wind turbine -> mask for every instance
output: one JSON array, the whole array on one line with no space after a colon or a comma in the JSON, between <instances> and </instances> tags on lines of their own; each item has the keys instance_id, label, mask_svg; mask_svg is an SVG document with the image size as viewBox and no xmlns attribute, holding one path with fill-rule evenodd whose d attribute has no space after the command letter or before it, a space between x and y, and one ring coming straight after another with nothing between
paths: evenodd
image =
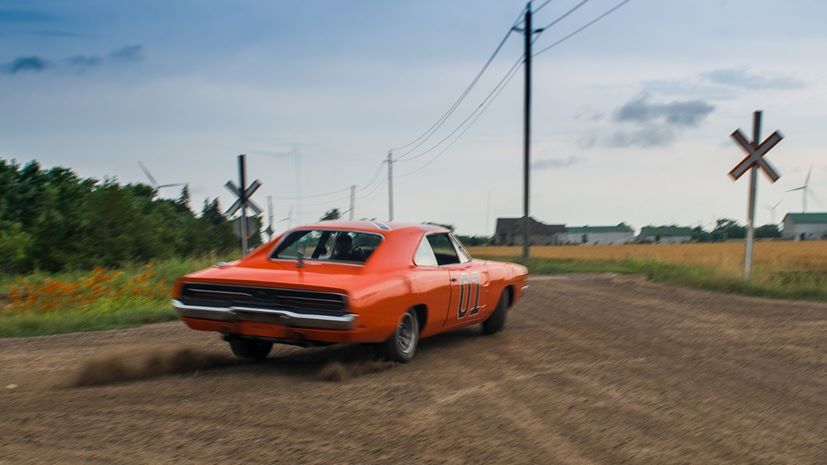
<instances>
[{"instance_id":1,"label":"wind turbine","mask_svg":"<svg viewBox=\"0 0 827 465\"><path fill-rule=\"evenodd\" d=\"M152 174L149 171L141 162L137 162L139 166L153 187L157 190L168 187L188 186L188 183L176 183L162 184L164 185L159 184Z\"/></svg>"},{"instance_id":2,"label":"wind turbine","mask_svg":"<svg viewBox=\"0 0 827 465\"><path fill-rule=\"evenodd\" d=\"M802 191L802 204L803 208L802 212L805 213L807 212L807 199L808 195L813 196L818 201L818 197L814 193L810 191L809 185L812 171L812 165L811 165L804 182L803 186L787 190L786 192Z\"/></svg>"},{"instance_id":3,"label":"wind turbine","mask_svg":"<svg viewBox=\"0 0 827 465\"><path fill-rule=\"evenodd\" d=\"M765 206L764 208L768 209L770 211L771 217L771 224L776 224L775 219L775 212L777 207L782 203L783 199L778 201L778 202L771 206Z\"/></svg>"}]
</instances>

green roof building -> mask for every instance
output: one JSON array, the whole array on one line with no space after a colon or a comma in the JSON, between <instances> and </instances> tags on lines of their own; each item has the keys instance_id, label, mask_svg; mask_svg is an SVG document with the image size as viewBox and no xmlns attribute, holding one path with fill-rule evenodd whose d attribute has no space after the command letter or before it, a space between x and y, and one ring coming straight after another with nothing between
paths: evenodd
<instances>
[{"instance_id":1,"label":"green roof building","mask_svg":"<svg viewBox=\"0 0 827 465\"><path fill-rule=\"evenodd\" d=\"M685 243L691 241L693 233L692 228L688 227L670 226L644 226L641 230L638 240L641 242L664 243Z\"/></svg>"},{"instance_id":2,"label":"green roof building","mask_svg":"<svg viewBox=\"0 0 827 465\"><path fill-rule=\"evenodd\" d=\"M812 240L827 239L827 212L816 212L812 213L788 213L783 220L783 226L782 237L786 239L795 240Z\"/></svg>"}]
</instances>

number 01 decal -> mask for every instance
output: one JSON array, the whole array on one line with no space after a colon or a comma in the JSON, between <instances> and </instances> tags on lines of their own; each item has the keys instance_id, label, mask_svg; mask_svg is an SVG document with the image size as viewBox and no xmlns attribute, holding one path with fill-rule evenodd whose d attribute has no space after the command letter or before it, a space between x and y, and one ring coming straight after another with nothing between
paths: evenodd
<instances>
[{"instance_id":1,"label":"number 01 decal","mask_svg":"<svg viewBox=\"0 0 827 465\"><path fill-rule=\"evenodd\" d=\"M479 305L480 295L480 279L477 272L472 272L470 275L466 273L462 273L459 278L460 288L458 310L458 320L468 316L472 316L478 314L480 309ZM473 297L473 306L472 303L472 295Z\"/></svg>"}]
</instances>

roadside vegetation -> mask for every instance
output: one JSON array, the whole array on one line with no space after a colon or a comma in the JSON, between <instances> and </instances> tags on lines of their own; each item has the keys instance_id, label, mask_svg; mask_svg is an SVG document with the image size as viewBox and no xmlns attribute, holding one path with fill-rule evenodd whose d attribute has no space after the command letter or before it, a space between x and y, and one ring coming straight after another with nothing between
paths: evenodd
<instances>
[{"instance_id":1,"label":"roadside vegetation","mask_svg":"<svg viewBox=\"0 0 827 465\"><path fill-rule=\"evenodd\" d=\"M54 273L38 272L15 277L7 275L0 278L0 337L29 336L117 328L175 319L176 315L170 304L172 288L176 279L184 274L210 266L220 260L212 255L197 259L169 259L115 269L96 268L86 271Z\"/></svg>"},{"instance_id":2,"label":"roadside vegetation","mask_svg":"<svg viewBox=\"0 0 827 465\"><path fill-rule=\"evenodd\" d=\"M731 242L672 244L567 245L555 246L532 246L531 257L564 261L611 262L627 261L658 262L714 269L723 274L741 275L743 264L744 241ZM798 242L769 240L755 242L754 262L755 267L763 270L784 272L795 271L819 272L827 270L827 241L802 241ZM521 246L486 246L468 248L473 255L484 255L490 257L512 257L521 255Z\"/></svg>"},{"instance_id":3,"label":"roadside vegetation","mask_svg":"<svg viewBox=\"0 0 827 465\"><path fill-rule=\"evenodd\" d=\"M119 268L125 264L203 255L216 251L220 253L234 250L237 245L230 220L224 215L217 199L205 199L198 215L191 206L189 190L185 185L176 199L159 198L157 188L144 184L120 184L114 179L98 180L78 177L72 170L61 167L42 168L35 160L24 165L0 159L0 274L17 274L43 271L55 273L77 270L90 270L96 267ZM260 218L256 217L257 229L250 241L251 248L260 244Z\"/></svg>"},{"instance_id":4,"label":"roadside vegetation","mask_svg":"<svg viewBox=\"0 0 827 465\"><path fill-rule=\"evenodd\" d=\"M477 257L501 260L505 259L525 265L531 274L592 273L608 272L612 273L641 275L653 281L680 286L762 297L827 301L827 269L815 270L776 270L761 268L754 268L750 281L744 281L741 274L732 270L691 264L673 263L649 259L587 260L536 258L525 260L519 257L486 256L477 252Z\"/></svg>"},{"instance_id":5,"label":"roadside vegetation","mask_svg":"<svg viewBox=\"0 0 827 465\"><path fill-rule=\"evenodd\" d=\"M172 319L176 316L169 303L173 282L179 276L219 261L215 257L228 256L238 247L231 223L216 199L205 199L199 213L190 205L190 194L186 184L175 199L160 198L156 188L145 184L122 184L113 179L98 180L80 177L70 169L62 167L43 168L36 160L22 165L12 160L0 159L0 337L23 336L113 328ZM251 248L260 244L261 219L256 217L256 231L250 239ZM179 257L205 257L183 259Z\"/></svg>"}]
</instances>

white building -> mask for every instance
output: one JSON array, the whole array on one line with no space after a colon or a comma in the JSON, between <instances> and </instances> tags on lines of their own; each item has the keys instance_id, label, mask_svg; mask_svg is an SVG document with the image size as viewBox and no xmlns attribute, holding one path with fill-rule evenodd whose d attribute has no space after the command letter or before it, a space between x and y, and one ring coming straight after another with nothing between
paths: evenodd
<instances>
[{"instance_id":1,"label":"white building","mask_svg":"<svg viewBox=\"0 0 827 465\"><path fill-rule=\"evenodd\" d=\"M782 237L786 239L797 240L812 240L827 239L827 213L788 213L783 220L783 226Z\"/></svg>"},{"instance_id":2,"label":"white building","mask_svg":"<svg viewBox=\"0 0 827 465\"><path fill-rule=\"evenodd\" d=\"M624 244L634 241L634 232L632 228L624 223L614 226L592 226L566 227L566 232L560 236L565 243L580 244Z\"/></svg>"}]
</instances>

